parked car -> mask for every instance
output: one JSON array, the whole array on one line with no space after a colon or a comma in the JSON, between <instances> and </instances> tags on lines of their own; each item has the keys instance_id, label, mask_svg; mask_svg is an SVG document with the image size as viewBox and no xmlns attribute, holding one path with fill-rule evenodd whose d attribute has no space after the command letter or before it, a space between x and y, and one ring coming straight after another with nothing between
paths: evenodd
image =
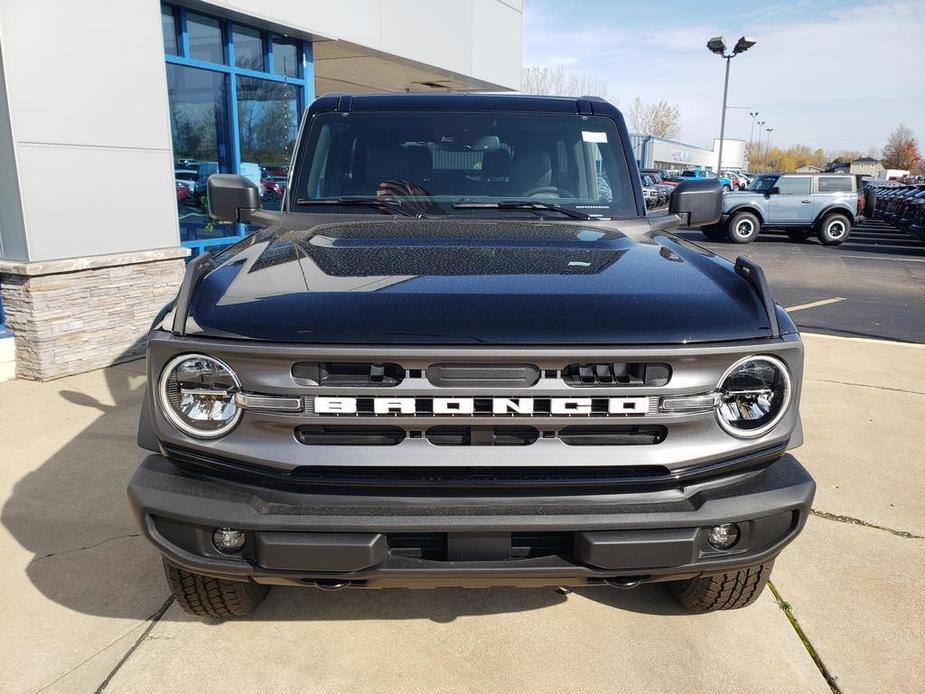
<instances>
[{"instance_id":1,"label":"parked car","mask_svg":"<svg viewBox=\"0 0 925 694\"><path fill-rule=\"evenodd\" d=\"M717 178L721 184L724 191L732 191L732 183L731 179L724 175L717 176L715 173L700 169L694 169L692 170L686 170L681 173L680 178L684 180L710 178Z\"/></svg>"},{"instance_id":2,"label":"parked car","mask_svg":"<svg viewBox=\"0 0 925 694\"><path fill-rule=\"evenodd\" d=\"M724 172L723 176L729 179L732 190L743 190L747 187L747 183L744 179L740 178L738 174L734 172Z\"/></svg>"},{"instance_id":3,"label":"parked car","mask_svg":"<svg viewBox=\"0 0 925 694\"><path fill-rule=\"evenodd\" d=\"M643 169L639 172L644 175L650 175L657 184L662 185L670 185L672 188L678 184L681 180L669 180L670 174L666 170L652 169Z\"/></svg>"},{"instance_id":4,"label":"parked car","mask_svg":"<svg viewBox=\"0 0 925 694\"><path fill-rule=\"evenodd\" d=\"M191 192L189 187L183 182L179 180L175 180L176 192L176 198L178 203L186 202L191 196Z\"/></svg>"},{"instance_id":5,"label":"parked car","mask_svg":"<svg viewBox=\"0 0 925 694\"><path fill-rule=\"evenodd\" d=\"M906 197L901 205L897 205L896 217L896 226L906 231L908 231L918 210L925 202L925 186L918 186L915 194Z\"/></svg>"},{"instance_id":6,"label":"parked car","mask_svg":"<svg viewBox=\"0 0 925 694\"><path fill-rule=\"evenodd\" d=\"M725 238L735 243L748 243L756 239L762 229L784 229L793 240L805 240L814 233L824 245L839 245L848 239L853 225L858 221L858 197L855 177L839 174L784 174L759 176L748 191L725 193L722 219L718 223L701 228L704 235L713 240Z\"/></svg>"},{"instance_id":7,"label":"parked car","mask_svg":"<svg viewBox=\"0 0 925 694\"><path fill-rule=\"evenodd\" d=\"M641 177L644 188L648 187L655 188L657 195L657 205L660 206L667 204L669 198L675 186L660 183L657 176L653 174L642 174Z\"/></svg>"},{"instance_id":8,"label":"parked car","mask_svg":"<svg viewBox=\"0 0 925 694\"><path fill-rule=\"evenodd\" d=\"M617 108L600 99L583 97L567 113L561 96L430 94L327 95L311 104L296 142L291 189L281 212L262 210L256 184L242 176L214 174L207 185L212 218L264 226L232 247L190 261L176 301L164 308L147 337L147 385L137 440L149 453L129 483L129 499L142 532L161 553L169 588L180 608L202 617L230 618L255 610L273 584L341 590L389 586L608 585L623 589L650 582L665 585L683 608L698 612L744 607L758 600L776 557L803 529L816 491L813 479L788 450L803 443L799 406L804 350L795 324L773 300L761 267L742 257L734 264L672 234L676 227L717 221L723 196L717 180L685 181L672 194L669 215L647 217L625 122ZM483 165L459 175L459 152ZM601 198L596 161L607 175L610 198Z\"/></svg>"},{"instance_id":9,"label":"parked car","mask_svg":"<svg viewBox=\"0 0 925 694\"><path fill-rule=\"evenodd\" d=\"M287 178L283 176L267 176L261 180L262 195L269 200L281 200L286 190Z\"/></svg>"},{"instance_id":10,"label":"parked car","mask_svg":"<svg viewBox=\"0 0 925 694\"><path fill-rule=\"evenodd\" d=\"M196 186L198 178L198 169L185 169L177 168L175 171L175 179L179 185L180 183L188 189L188 194L184 200L194 197L196 192Z\"/></svg>"}]
</instances>

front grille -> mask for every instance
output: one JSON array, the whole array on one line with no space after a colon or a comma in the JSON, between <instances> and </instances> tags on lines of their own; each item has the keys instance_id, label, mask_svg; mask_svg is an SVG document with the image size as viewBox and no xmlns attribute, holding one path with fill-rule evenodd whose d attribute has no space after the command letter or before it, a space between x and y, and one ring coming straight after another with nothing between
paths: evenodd
<instances>
[{"instance_id":1,"label":"front grille","mask_svg":"<svg viewBox=\"0 0 925 694\"><path fill-rule=\"evenodd\" d=\"M430 443L441 446L461 446L478 445L501 446L519 446L533 444L539 437L539 431L530 427L480 427L458 426L429 427L423 435Z\"/></svg>"},{"instance_id":2,"label":"front grille","mask_svg":"<svg viewBox=\"0 0 925 694\"><path fill-rule=\"evenodd\" d=\"M440 388L490 387L499 388L520 388L534 386L540 378L540 368L530 364L433 364L426 369L426 377L429 383Z\"/></svg>"},{"instance_id":3,"label":"front grille","mask_svg":"<svg viewBox=\"0 0 925 694\"><path fill-rule=\"evenodd\" d=\"M303 385L318 385L332 387L394 387L401 383L406 375L405 369L394 363L352 362L300 362L293 365L291 372L295 381Z\"/></svg>"},{"instance_id":4,"label":"front grille","mask_svg":"<svg viewBox=\"0 0 925 694\"><path fill-rule=\"evenodd\" d=\"M631 363L575 363L567 365L562 371L562 378L567 385L575 387L606 386L660 387L666 385L670 381L671 371L669 364L655 363L629 362Z\"/></svg>"},{"instance_id":5,"label":"front grille","mask_svg":"<svg viewBox=\"0 0 925 694\"><path fill-rule=\"evenodd\" d=\"M562 428L558 433L558 437L564 444L576 446L599 445L621 446L630 445L654 445L662 442L667 437L667 429L663 426L570 426Z\"/></svg>"},{"instance_id":6,"label":"front grille","mask_svg":"<svg viewBox=\"0 0 925 694\"><path fill-rule=\"evenodd\" d=\"M306 445L331 446L390 446L399 444L406 438L406 432L399 427L381 426L303 426L296 429L296 437L299 442Z\"/></svg>"}]
</instances>

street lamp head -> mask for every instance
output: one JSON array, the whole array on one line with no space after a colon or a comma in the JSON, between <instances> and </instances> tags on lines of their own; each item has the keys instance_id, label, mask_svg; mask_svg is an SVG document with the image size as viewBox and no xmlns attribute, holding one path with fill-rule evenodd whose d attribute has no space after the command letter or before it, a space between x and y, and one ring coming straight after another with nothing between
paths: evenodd
<instances>
[{"instance_id":1,"label":"street lamp head","mask_svg":"<svg viewBox=\"0 0 925 694\"><path fill-rule=\"evenodd\" d=\"M726 51L726 45L724 37L718 36L708 40L706 47L712 52L723 57Z\"/></svg>"},{"instance_id":2,"label":"street lamp head","mask_svg":"<svg viewBox=\"0 0 925 694\"><path fill-rule=\"evenodd\" d=\"M746 51L750 48L755 45L756 41L752 38L744 36L742 36L737 42L733 50L733 55L737 54L742 53Z\"/></svg>"}]
</instances>

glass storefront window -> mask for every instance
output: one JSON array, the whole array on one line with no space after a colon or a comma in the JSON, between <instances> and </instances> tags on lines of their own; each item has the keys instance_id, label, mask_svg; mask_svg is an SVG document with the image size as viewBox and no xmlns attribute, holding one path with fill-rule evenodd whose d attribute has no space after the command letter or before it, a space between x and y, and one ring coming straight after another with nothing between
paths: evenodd
<instances>
[{"instance_id":1,"label":"glass storefront window","mask_svg":"<svg viewBox=\"0 0 925 694\"><path fill-rule=\"evenodd\" d=\"M255 179L260 188L264 208L278 210L285 190L289 164L298 129L301 98L301 89L296 86L272 81L246 77L237 77L238 120L240 149L240 174Z\"/></svg>"},{"instance_id":2,"label":"glass storefront window","mask_svg":"<svg viewBox=\"0 0 925 694\"><path fill-rule=\"evenodd\" d=\"M186 16L186 27L188 36L190 57L197 60L215 63L225 63L224 44L220 20L188 12Z\"/></svg>"},{"instance_id":3,"label":"glass storefront window","mask_svg":"<svg viewBox=\"0 0 925 694\"><path fill-rule=\"evenodd\" d=\"M247 25L191 11L183 6L161 3L162 28L168 83L178 213L182 243L198 253L236 242L240 236L253 230L242 224L217 224L208 217L206 198L208 176L217 173L239 173L257 184L264 208L279 210L287 183L289 164L302 111L313 94L313 85L302 78L302 60L310 60L310 44Z\"/></svg>"},{"instance_id":4,"label":"glass storefront window","mask_svg":"<svg viewBox=\"0 0 925 694\"><path fill-rule=\"evenodd\" d=\"M162 5L161 10L163 41L165 54L174 55L178 55L178 46L176 24L173 9Z\"/></svg>"},{"instance_id":5,"label":"glass storefront window","mask_svg":"<svg viewBox=\"0 0 925 694\"><path fill-rule=\"evenodd\" d=\"M235 61L237 67L255 71L265 71L263 38L261 31L247 27L234 26L233 38Z\"/></svg>"},{"instance_id":6,"label":"glass storefront window","mask_svg":"<svg viewBox=\"0 0 925 694\"><path fill-rule=\"evenodd\" d=\"M168 88L178 210L182 241L226 236L233 233L233 226L211 224L205 203L206 185L209 174L232 171L228 141L229 122L227 110L227 78L221 73L176 65L167 64Z\"/></svg>"},{"instance_id":7,"label":"glass storefront window","mask_svg":"<svg viewBox=\"0 0 925 694\"><path fill-rule=\"evenodd\" d=\"M290 77L299 77L299 62L297 42L293 40L284 38L273 38L273 73Z\"/></svg>"}]
</instances>

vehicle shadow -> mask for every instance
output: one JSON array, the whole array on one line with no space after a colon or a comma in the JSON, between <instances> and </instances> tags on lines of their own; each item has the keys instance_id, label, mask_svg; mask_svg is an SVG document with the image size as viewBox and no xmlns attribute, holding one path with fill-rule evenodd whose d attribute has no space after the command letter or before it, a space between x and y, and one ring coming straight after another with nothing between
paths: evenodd
<instances>
[{"instance_id":1,"label":"vehicle shadow","mask_svg":"<svg viewBox=\"0 0 925 694\"><path fill-rule=\"evenodd\" d=\"M828 252L833 249L839 253L857 253L899 256L914 258L925 258L925 244L902 231L882 222L874 220L865 222L853 229L847 242L832 248L824 246L817 238L811 237L804 241L793 241L782 231L772 230L762 231L758 238L749 245L757 245L767 248L780 246L782 250L786 247L816 247L819 252ZM690 241L716 249L728 249L732 252L743 253L749 246L734 244L725 240L715 241L708 240L698 229L685 229L678 234Z\"/></svg>"},{"instance_id":2,"label":"vehicle shadow","mask_svg":"<svg viewBox=\"0 0 925 694\"><path fill-rule=\"evenodd\" d=\"M168 595L159 553L142 537L131 514L124 489L145 454L134 442L145 379L141 360L93 372L45 383L17 382L23 417L38 416L26 413L55 412L54 418L43 428L50 440L59 436L65 441L39 465L33 467L16 482L0 513L0 521L18 543L33 554L25 569L28 580L48 599L71 610L88 615L143 620L158 612ZM542 609L560 604L569 598L553 588L437 589L350 589L339 592L277 587L251 619L266 620L294 620L427 619L445 623L459 617ZM628 592L605 587L582 589L577 594L620 609L655 614L680 614L673 602L659 587L644 587ZM25 459L43 456L35 434L24 419L16 436L23 436L16 449ZM163 619L180 614L178 610L168 610Z\"/></svg>"}]
</instances>

